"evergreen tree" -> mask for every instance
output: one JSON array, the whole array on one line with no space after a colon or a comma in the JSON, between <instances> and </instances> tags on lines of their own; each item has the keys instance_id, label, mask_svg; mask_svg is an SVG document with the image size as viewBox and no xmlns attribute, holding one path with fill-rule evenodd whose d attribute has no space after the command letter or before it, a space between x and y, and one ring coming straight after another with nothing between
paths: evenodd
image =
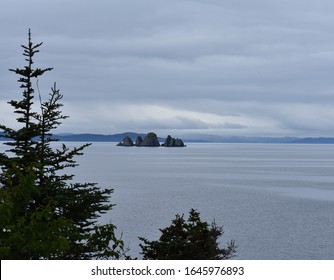
<instances>
[{"instance_id":1,"label":"evergreen tree","mask_svg":"<svg viewBox=\"0 0 334 280\"><path fill-rule=\"evenodd\" d=\"M22 45L27 64L23 69L9 69L19 76L19 82L23 91L21 100L7 102L14 108L14 112L18 115L17 122L22 126L18 129L13 129L1 124L0 129L9 141L4 144L10 147L6 153L0 153L0 259L100 259L119 258L123 251L123 242L115 237L115 228L113 224L98 225L98 218L103 214L111 210L113 205L109 203L113 189L101 189L93 183L72 183L74 176L67 172L68 168L77 166L74 158L83 154L83 150L91 144L87 144L71 149L63 144L58 148L51 144L57 140L53 138L53 132L67 116L63 116L60 109L62 96L56 84L52 87L48 100L43 102L39 93L39 110L34 109L33 105L35 100L33 84L39 77L53 68L33 69L33 58L43 43L33 45L29 29L28 46Z\"/></svg>"},{"instance_id":2,"label":"evergreen tree","mask_svg":"<svg viewBox=\"0 0 334 280\"><path fill-rule=\"evenodd\" d=\"M147 239L140 237L139 239L145 243L140 245L142 252L143 258L149 260L215 260L228 259L234 256L236 249L235 242L232 240L228 243L226 248L219 248L218 239L223 233L222 227L217 226L214 221L210 226L207 222L201 221L199 213L192 208L189 213L189 217L187 221L184 220L184 216L177 215L170 226L164 229L160 229L161 233L162 233L158 241L148 241Z\"/></svg>"}]
</instances>

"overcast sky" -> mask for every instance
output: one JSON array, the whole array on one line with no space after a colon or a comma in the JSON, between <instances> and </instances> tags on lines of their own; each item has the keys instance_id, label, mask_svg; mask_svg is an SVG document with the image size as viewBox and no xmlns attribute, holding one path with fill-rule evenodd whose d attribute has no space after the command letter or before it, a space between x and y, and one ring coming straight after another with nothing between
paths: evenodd
<instances>
[{"instance_id":1,"label":"overcast sky","mask_svg":"<svg viewBox=\"0 0 334 280\"><path fill-rule=\"evenodd\" d=\"M205 133L221 135L296 136L334 136L334 0L113 0L98 0L94 1L76 0L1 0L0 19L1 40L0 49L0 123L13 126L15 117L9 113L12 109L5 101L21 98L16 75L8 71L8 68L23 67L24 61L20 44L26 44L28 29L32 29L33 43L45 42L35 60L35 67L54 67L53 71L45 74L38 80L42 95L46 98L54 81L63 93L63 112L71 117L61 125L60 132L82 132L110 134L128 131L143 132L155 131L162 136L166 134Z\"/></svg>"}]
</instances>

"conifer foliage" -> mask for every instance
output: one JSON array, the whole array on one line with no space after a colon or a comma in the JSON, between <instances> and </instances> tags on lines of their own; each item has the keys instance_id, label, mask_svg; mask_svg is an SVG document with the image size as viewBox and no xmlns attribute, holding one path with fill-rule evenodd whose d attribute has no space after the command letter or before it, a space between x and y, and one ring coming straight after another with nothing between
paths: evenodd
<instances>
[{"instance_id":1,"label":"conifer foliage","mask_svg":"<svg viewBox=\"0 0 334 280\"><path fill-rule=\"evenodd\" d=\"M52 68L39 69L33 67L33 58L37 54L42 43L33 44L29 29L28 45L22 45L26 65L21 69L9 69L20 77L18 81L23 92L21 100L13 100L8 102L18 116L16 120L19 125L20 129L12 129L0 123L0 133L9 140L4 144L10 148L4 153L0 153L0 259L118 259L123 251L123 242L116 238L114 224L98 225L98 218L103 214L111 210L113 205L109 203L113 189L102 189L93 183L73 183L74 175L68 173L69 168L77 167L75 157L83 154L83 150L91 144L86 144L76 148L68 148L65 144L54 143L53 132L67 117L61 114L61 101L63 97L55 83L47 100L43 102L40 93L36 99L33 85L44 73L52 70Z\"/></svg>"},{"instance_id":2,"label":"conifer foliage","mask_svg":"<svg viewBox=\"0 0 334 280\"><path fill-rule=\"evenodd\" d=\"M223 233L222 227L217 226L214 221L209 227L209 223L201 221L200 214L195 209L191 209L189 213L189 217L187 221L185 220L183 215L177 215L170 226L164 229L160 229L161 233L159 240L155 241L150 241L145 238L140 237L139 239L145 243L140 245L142 252L143 258L147 260L217 260L228 259L234 256L236 252L236 247L234 240L232 240L228 243L226 248L220 248L218 242L219 237L221 237Z\"/></svg>"}]
</instances>

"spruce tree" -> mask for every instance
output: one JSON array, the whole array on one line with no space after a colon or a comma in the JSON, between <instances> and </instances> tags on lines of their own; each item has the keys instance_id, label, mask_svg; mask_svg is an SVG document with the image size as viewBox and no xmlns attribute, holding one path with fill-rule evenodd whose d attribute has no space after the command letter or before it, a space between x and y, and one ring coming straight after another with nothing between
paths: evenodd
<instances>
[{"instance_id":1,"label":"spruce tree","mask_svg":"<svg viewBox=\"0 0 334 280\"><path fill-rule=\"evenodd\" d=\"M28 44L22 46L27 64L23 69L9 69L19 76L20 86L23 90L22 99L7 102L14 108L20 128L16 130L0 124L0 133L10 141L3 143L10 148L4 153L0 153L0 259L118 259L123 251L123 242L116 237L115 233L116 225L110 224L99 225L98 220L101 215L111 210L114 205L109 202L113 189L102 189L93 183L73 183L74 177L68 170L77 166L75 157L83 154L83 150L91 144L86 144L76 148L70 148L65 145L54 144L55 140L52 132L68 117L61 114L61 101L63 97L55 83L47 100L43 102L40 93L36 99L33 83L46 72L53 68L33 68L33 58L37 54L42 43L33 45L29 29Z\"/></svg>"},{"instance_id":2,"label":"spruce tree","mask_svg":"<svg viewBox=\"0 0 334 280\"><path fill-rule=\"evenodd\" d=\"M184 219L184 215L177 215L170 226L164 229L160 229L161 233L159 240L154 241L150 241L142 237L138 238L145 244L140 244L142 251L143 258L147 260L217 260L228 259L234 256L236 249L235 242L232 240L228 243L226 248L220 248L218 242L219 237L221 237L223 233L223 228L219 226L214 222L210 225L206 222L201 221L199 212L192 208L189 213L189 217L187 221Z\"/></svg>"}]
</instances>

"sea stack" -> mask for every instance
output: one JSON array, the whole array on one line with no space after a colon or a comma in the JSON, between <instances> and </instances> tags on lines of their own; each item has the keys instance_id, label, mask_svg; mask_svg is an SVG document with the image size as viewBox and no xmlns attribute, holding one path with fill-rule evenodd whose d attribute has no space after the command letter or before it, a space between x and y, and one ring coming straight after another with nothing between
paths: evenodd
<instances>
[{"instance_id":1,"label":"sea stack","mask_svg":"<svg viewBox=\"0 0 334 280\"><path fill-rule=\"evenodd\" d=\"M159 147L160 145L160 143L157 136L154 132L151 132L147 134L144 139L141 145L141 146L148 147Z\"/></svg>"},{"instance_id":2,"label":"sea stack","mask_svg":"<svg viewBox=\"0 0 334 280\"><path fill-rule=\"evenodd\" d=\"M135 145L136 147L137 145L137 147L142 145L143 141L142 137L140 135L136 138Z\"/></svg>"},{"instance_id":3,"label":"sea stack","mask_svg":"<svg viewBox=\"0 0 334 280\"><path fill-rule=\"evenodd\" d=\"M162 145L162 146L169 147L185 147L184 143L181 139L175 138L173 138L169 135L168 135L165 141Z\"/></svg>"},{"instance_id":4,"label":"sea stack","mask_svg":"<svg viewBox=\"0 0 334 280\"><path fill-rule=\"evenodd\" d=\"M131 138L127 136L127 137L124 138L122 142L118 143L117 147L118 146L122 146L129 147L134 146L134 144Z\"/></svg>"}]
</instances>

